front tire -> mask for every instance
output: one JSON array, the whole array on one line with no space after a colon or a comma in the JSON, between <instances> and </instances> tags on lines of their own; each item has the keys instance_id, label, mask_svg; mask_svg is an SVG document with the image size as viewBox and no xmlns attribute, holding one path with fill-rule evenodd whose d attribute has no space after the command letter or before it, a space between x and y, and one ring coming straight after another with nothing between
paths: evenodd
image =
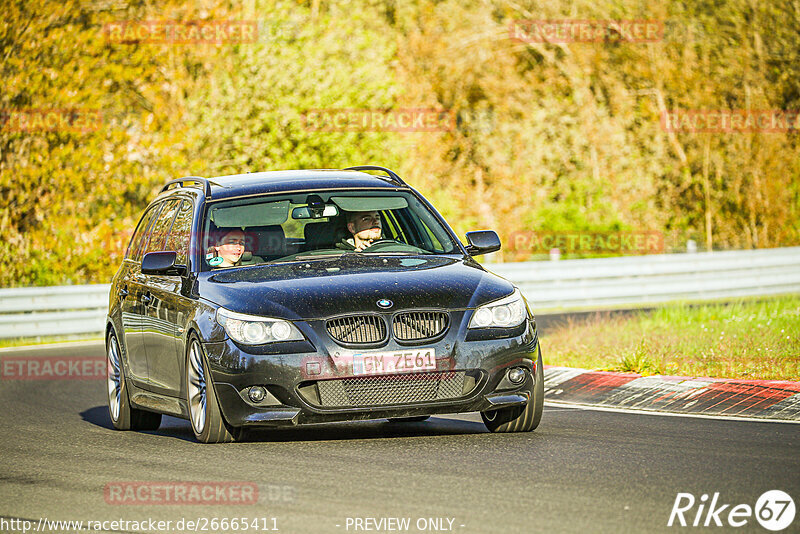
<instances>
[{"instance_id":1,"label":"front tire","mask_svg":"<svg viewBox=\"0 0 800 534\"><path fill-rule=\"evenodd\" d=\"M194 434L197 440L204 443L216 443L231 442L241 439L243 430L228 426L221 413L213 385L210 381L210 376L206 359L202 346L196 336L192 335L188 345L185 378L190 420Z\"/></svg>"},{"instance_id":2,"label":"front tire","mask_svg":"<svg viewBox=\"0 0 800 534\"><path fill-rule=\"evenodd\" d=\"M107 401L110 418L115 429L120 430L149 430L153 431L158 429L162 418L161 414L145 411L131 407L129 399L120 347L113 329L109 334L107 340Z\"/></svg>"},{"instance_id":3,"label":"front tire","mask_svg":"<svg viewBox=\"0 0 800 534\"><path fill-rule=\"evenodd\" d=\"M541 353L541 349L539 348L534 385L531 391L531 397L525 407L517 407L481 412L481 416L485 425L489 431L494 433L527 432L537 428L541 420L543 410L544 390L543 367Z\"/></svg>"}]
</instances>

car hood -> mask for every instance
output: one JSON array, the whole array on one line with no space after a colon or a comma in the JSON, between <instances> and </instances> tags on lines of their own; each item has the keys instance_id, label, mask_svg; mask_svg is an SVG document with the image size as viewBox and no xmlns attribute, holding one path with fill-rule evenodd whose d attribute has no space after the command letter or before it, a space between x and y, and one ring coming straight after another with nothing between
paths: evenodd
<instances>
[{"instance_id":1,"label":"car hood","mask_svg":"<svg viewBox=\"0 0 800 534\"><path fill-rule=\"evenodd\" d=\"M270 264L232 269L220 272L202 273L198 280L198 292L201 297L228 309L242 313L291 319L315 319L350 313L383 311L377 305L378 300L389 299L393 304L389 311L404 309L429 308L464 309L504 297L513 291L513 285L505 279L486 271L473 260L438 256L425 257L370 255L354 254L328 259L316 259L312 261Z\"/></svg>"}]
</instances>

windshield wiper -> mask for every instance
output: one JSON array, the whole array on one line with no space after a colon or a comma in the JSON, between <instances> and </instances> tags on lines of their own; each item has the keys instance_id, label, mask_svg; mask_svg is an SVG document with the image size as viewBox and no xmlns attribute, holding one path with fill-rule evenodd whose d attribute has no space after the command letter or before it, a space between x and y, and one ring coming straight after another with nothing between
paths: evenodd
<instances>
[{"instance_id":1,"label":"windshield wiper","mask_svg":"<svg viewBox=\"0 0 800 534\"><path fill-rule=\"evenodd\" d=\"M291 261L305 261L317 259L325 259L338 258L345 254L345 252L335 252L337 253L321 254L311 255L295 256Z\"/></svg>"},{"instance_id":2,"label":"windshield wiper","mask_svg":"<svg viewBox=\"0 0 800 534\"><path fill-rule=\"evenodd\" d=\"M396 256L415 255L419 255L423 253L417 252L409 252L387 251L383 252L381 251L369 252L368 249L360 252L373 256L388 255Z\"/></svg>"},{"instance_id":3,"label":"windshield wiper","mask_svg":"<svg viewBox=\"0 0 800 534\"><path fill-rule=\"evenodd\" d=\"M296 256L289 258L280 258L263 263L266 265L270 265L315 260L322 260L329 261L340 257L345 253L333 253L331 254L305 255L301 256Z\"/></svg>"}]
</instances>

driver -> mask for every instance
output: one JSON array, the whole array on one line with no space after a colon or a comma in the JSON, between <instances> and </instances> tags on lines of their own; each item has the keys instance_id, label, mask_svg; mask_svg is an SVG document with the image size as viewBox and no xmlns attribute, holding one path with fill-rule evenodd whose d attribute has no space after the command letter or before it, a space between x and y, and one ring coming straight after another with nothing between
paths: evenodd
<instances>
[{"instance_id":1,"label":"driver","mask_svg":"<svg viewBox=\"0 0 800 534\"><path fill-rule=\"evenodd\" d=\"M347 212L346 217L348 230L352 236L342 240L340 248L345 248L359 252L371 246L373 242L381 239L382 229L380 216L378 211L362 211L360 212Z\"/></svg>"}]
</instances>

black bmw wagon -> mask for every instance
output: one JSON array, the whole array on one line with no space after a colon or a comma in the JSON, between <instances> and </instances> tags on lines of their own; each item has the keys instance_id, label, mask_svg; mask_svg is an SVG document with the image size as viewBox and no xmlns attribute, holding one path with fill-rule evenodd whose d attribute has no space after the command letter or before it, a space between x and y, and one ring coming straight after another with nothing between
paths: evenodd
<instances>
[{"instance_id":1,"label":"black bmw wagon","mask_svg":"<svg viewBox=\"0 0 800 534\"><path fill-rule=\"evenodd\" d=\"M237 440L250 428L386 418L398 422L422 421L435 414L478 412L491 432L531 431L539 425L543 408L543 367L534 318L521 292L510 282L486 270L472 258L501 248L495 231L467 232L465 246L430 203L391 170L373 165L340 170L305 170L252 173L211 178L188 177L168 182L142 215L111 287L106 331L108 408L114 427L121 430L156 430L164 414L188 419L198 440L209 443Z\"/></svg>"}]
</instances>

